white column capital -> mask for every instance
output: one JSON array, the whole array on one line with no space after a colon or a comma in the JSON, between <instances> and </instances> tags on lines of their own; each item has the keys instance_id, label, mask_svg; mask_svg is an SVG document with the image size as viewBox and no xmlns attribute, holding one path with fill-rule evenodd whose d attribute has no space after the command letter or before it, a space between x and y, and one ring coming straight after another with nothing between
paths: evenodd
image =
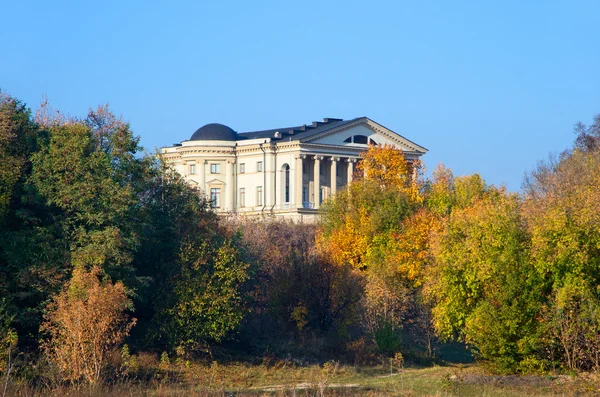
<instances>
[{"instance_id":1,"label":"white column capital","mask_svg":"<svg viewBox=\"0 0 600 397\"><path fill-rule=\"evenodd\" d=\"M314 159L317 161L319 161L324 160L325 156L321 155L314 155Z\"/></svg>"}]
</instances>

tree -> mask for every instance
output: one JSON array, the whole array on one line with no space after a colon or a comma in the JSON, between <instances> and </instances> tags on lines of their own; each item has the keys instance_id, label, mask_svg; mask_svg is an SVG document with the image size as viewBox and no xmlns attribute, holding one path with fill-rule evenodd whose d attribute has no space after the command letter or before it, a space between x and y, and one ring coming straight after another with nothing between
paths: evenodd
<instances>
[{"instance_id":1,"label":"tree","mask_svg":"<svg viewBox=\"0 0 600 397\"><path fill-rule=\"evenodd\" d=\"M419 173L419 163L408 163L401 150L387 146L372 146L364 153L355 180L322 206L322 227L318 234L317 245L326 257L337 266L350 266L363 272L365 288L362 299L363 315L363 326L381 353L394 354L400 346L400 332L412 309L416 308L416 289L419 285L426 254L428 236L432 218L419 210L424 206L420 180L416 177Z\"/></svg>"},{"instance_id":2,"label":"tree","mask_svg":"<svg viewBox=\"0 0 600 397\"><path fill-rule=\"evenodd\" d=\"M82 382L93 384L100 381L107 364L107 359L110 351L121 343L135 323L135 319L130 320L125 311L132 309L132 305L122 282L113 283L104 276L99 267L95 266L89 271L79 268L75 269L71 280L63 291L53 299L41 329L47 336L42 345L51 362L55 364L64 380L75 383Z\"/></svg>"},{"instance_id":3,"label":"tree","mask_svg":"<svg viewBox=\"0 0 600 397\"><path fill-rule=\"evenodd\" d=\"M419 191L420 182L413 177L420 164L409 164L401 151L387 145L385 146L371 146L363 155L364 159L359 166L355 180L322 206L322 234L318 239L319 247L329 255L333 262L338 264L349 263L358 268L365 267L366 254L376 236L398 230L403 219L410 215L423 201Z\"/></svg>"},{"instance_id":4,"label":"tree","mask_svg":"<svg viewBox=\"0 0 600 397\"><path fill-rule=\"evenodd\" d=\"M473 201L471 205L453 210L442 232L438 234L432 243L432 250L435 261L430 279L430 295L434 297L433 318L435 327L442 337L449 338L456 336L475 348L480 357L491 360L502 370L515 370L522 360L532 355L537 347L535 338L537 322L536 318L540 308L541 288L540 277L528 260L529 238L522 221L519 197L504 190L491 188L484 196Z\"/></svg>"},{"instance_id":5,"label":"tree","mask_svg":"<svg viewBox=\"0 0 600 397\"><path fill-rule=\"evenodd\" d=\"M14 196L15 187L25 172L29 155L35 148L35 142L36 134L38 130L36 125L31 120L30 111L19 101L4 94L0 90L0 225L3 225L6 219L9 208Z\"/></svg>"},{"instance_id":6,"label":"tree","mask_svg":"<svg viewBox=\"0 0 600 397\"><path fill-rule=\"evenodd\" d=\"M532 251L531 260L541 277L545 294L542 315L546 325L539 332L549 359L560 361L570 369L589 369L598 366L598 335L600 331L597 314L600 300L600 294L597 287L600 283L600 216L597 209L600 204L600 194L597 187L600 183L600 147L598 143L599 116L589 128L580 123L574 129L578 135L573 148L540 164L526 179L524 184L525 192L524 217L532 237Z\"/></svg>"},{"instance_id":7,"label":"tree","mask_svg":"<svg viewBox=\"0 0 600 397\"><path fill-rule=\"evenodd\" d=\"M342 347L356 331L358 306L363 286L361 277L351 266L333 264L314 247L316 226L308 224L292 224L281 222L267 222L245 221L239 227L248 260L254 265L249 316L243 332L253 345L269 344L270 348L290 349L290 345L298 351L317 353L321 350L314 340L322 340L327 346Z\"/></svg>"},{"instance_id":8,"label":"tree","mask_svg":"<svg viewBox=\"0 0 600 397\"><path fill-rule=\"evenodd\" d=\"M575 142L575 148L581 151L588 152L598 152L600 149L600 114L595 116L594 121L590 126L586 126L586 125L580 122L576 124L574 133L578 135L577 136Z\"/></svg>"},{"instance_id":9,"label":"tree","mask_svg":"<svg viewBox=\"0 0 600 397\"><path fill-rule=\"evenodd\" d=\"M418 161L410 163L406 160L403 152L392 145L386 145L382 146L371 146L367 151L362 154L362 159L357 168L357 176L364 181L374 183L382 188L394 188L403 190L413 201L420 201L419 183L416 177L419 173L420 165Z\"/></svg>"},{"instance_id":10,"label":"tree","mask_svg":"<svg viewBox=\"0 0 600 397\"><path fill-rule=\"evenodd\" d=\"M167 336L171 346L182 346L194 349L198 347L203 347L210 343L219 342L223 340L238 328L244 317L244 302L241 295L241 287L248 279L248 265L240 260L238 252L230 242L215 242L211 243L193 238L182 245L180 256L181 271L172 279L172 296L168 305L163 308L161 315L165 324L161 326Z\"/></svg>"}]
</instances>

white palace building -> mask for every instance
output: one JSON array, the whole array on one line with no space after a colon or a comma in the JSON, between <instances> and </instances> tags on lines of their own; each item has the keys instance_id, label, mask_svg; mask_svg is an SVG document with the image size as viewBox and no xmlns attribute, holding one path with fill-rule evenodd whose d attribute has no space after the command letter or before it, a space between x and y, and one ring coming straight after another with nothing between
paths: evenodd
<instances>
[{"instance_id":1,"label":"white palace building","mask_svg":"<svg viewBox=\"0 0 600 397\"><path fill-rule=\"evenodd\" d=\"M191 184L197 187L210 197L212 207L221 214L284 217L297 220L314 220L321 203L351 181L356 163L369 144L390 144L403 151L408 161L417 159L427 152L425 148L366 117L360 117L349 120L329 118L307 125L250 132L236 132L223 124L208 124L196 130L189 140L161 149L161 155L170 164Z\"/></svg>"}]
</instances>

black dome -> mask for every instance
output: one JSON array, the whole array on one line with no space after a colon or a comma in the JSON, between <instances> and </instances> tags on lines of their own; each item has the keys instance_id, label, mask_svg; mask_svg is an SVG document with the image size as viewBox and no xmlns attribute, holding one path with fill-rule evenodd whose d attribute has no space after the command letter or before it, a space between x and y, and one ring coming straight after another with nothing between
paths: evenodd
<instances>
[{"instance_id":1,"label":"black dome","mask_svg":"<svg viewBox=\"0 0 600 397\"><path fill-rule=\"evenodd\" d=\"M237 133L229 127L221 124L215 123L204 125L204 126L195 131L189 140L214 140L233 141L237 140Z\"/></svg>"}]
</instances>

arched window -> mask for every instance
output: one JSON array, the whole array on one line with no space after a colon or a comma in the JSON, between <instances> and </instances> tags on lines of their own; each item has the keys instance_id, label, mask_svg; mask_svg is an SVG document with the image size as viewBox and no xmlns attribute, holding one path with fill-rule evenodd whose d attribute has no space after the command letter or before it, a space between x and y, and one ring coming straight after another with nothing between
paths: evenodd
<instances>
[{"instance_id":1,"label":"arched window","mask_svg":"<svg viewBox=\"0 0 600 397\"><path fill-rule=\"evenodd\" d=\"M368 137L363 135L355 135L353 138L353 142L359 144L367 144L368 142Z\"/></svg>"},{"instance_id":2,"label":"arched window","mask_svg":"<svg viewBox=\"0 0 600 397\"><path fill-rule=\"evenodd\" d=\"M287 163L282 166L283 179L282 184L284 190L283 193L284 199L284 203L289 203L290 201L290 167Z\"/></svg>"},{"instance_id":3,"label":"arched window","mask_svg":"<svg viewBox=\"0 0 600 397\"><path fill-rule=\"evenodd\" d=\"M357 135L349 137L343 141L344 143L367 144L377 145L376 144L376 142L372 139L364 135Z\"/></svg>"}]
</instances>

